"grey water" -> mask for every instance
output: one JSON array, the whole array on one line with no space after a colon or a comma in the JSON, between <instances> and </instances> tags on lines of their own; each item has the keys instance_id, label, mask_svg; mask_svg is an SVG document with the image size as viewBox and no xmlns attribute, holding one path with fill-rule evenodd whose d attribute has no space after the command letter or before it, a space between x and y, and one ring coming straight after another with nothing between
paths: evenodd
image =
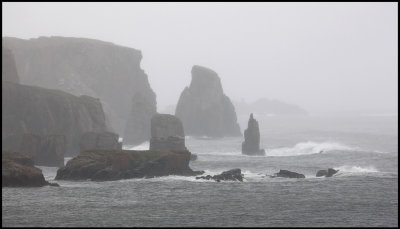
<instances>
[{"instance_id":1,"label":"grey water","mask_svg":"<svg viewBox=\"0 0 400 229\"><path fill-rule=\"evenodd\" d=\"M244 175L244 182L218 182L203 180L197 180L193 177L171 176L147 179L132 179L106 182L76 181L55 181L62 187L20 188L2 188L2 226L22 226L26 227L41 226L151 226L155 227L170 226L225 226L240 227L259 226L263 227L282 226L347 226L362 227L383 226L398 227L398 115L368 115L333 117L324 116L254 116L260 123L261 147L266 149L266 156L247 156L241 154L242 137L213 139L205 137L186 137L186 146L191 152L198 155L198 160L189 162L192 170L204 170L206 174L216 174L232 168L241 168ZM280 168L304 174L306 179L271 178ZM339 168L339 173L330 178L315 178L318 169ZM57 167L40 167L47 180L53 181L57 171ZM148 149L148 142L138 146L123 146L127 149ZM247 125L247 116L238 118L242 131Z\"/></svg>"}]
</instances>

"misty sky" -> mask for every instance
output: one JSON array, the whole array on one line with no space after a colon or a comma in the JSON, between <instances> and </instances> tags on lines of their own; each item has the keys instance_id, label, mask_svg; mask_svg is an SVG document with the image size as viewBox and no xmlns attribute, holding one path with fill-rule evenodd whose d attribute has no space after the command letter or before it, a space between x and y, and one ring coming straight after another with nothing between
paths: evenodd
<instances>
[{"instance_id":1,"label":"misty sky","mask_svg":"<svg viewBox=\"0 0 400 229\"><path fill-rule=\"evenodd\" d=\"M328 112L337 113L349 112L364 113L397 113L398 77L398 3L2 3L2 35L27 39L42 36L61 36L93 38L141 50L143 57L141 66L148 75L151 86L157 95L158 110L161 111L166 105L176 104L182 90L189 85L191 78L190 71L193 65L201 65L212 69L218 73L221 79L225 94L234 100L244 100L248 102L264 97L297 104L312 113Z\"/></svg>"}]
</instances>

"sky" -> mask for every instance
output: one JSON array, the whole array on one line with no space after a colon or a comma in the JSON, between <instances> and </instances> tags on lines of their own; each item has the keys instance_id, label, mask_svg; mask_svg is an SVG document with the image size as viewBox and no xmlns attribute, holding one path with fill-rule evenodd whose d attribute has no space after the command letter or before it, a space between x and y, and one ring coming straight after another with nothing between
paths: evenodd
<instances>
[{"instance_id":1,"label":"sky","mask_svg":"<svg viewBox=\"0 0 400 229\"><path fill-rule=\"evenodd\" d=\"M141 50L143 57L141 66L147 74L152 88L157 95L158 111L171 104L176 104L183 89L190 84L192 65L200 65L212 69L219 74L225 94L233 100L251 102L261 98L275 99L298 105L311 113L398 113L398 3L228 3L224 2L216 3L127 3L50 3L2 3L2 35L27 39L42 36L59 36L93 38Z\"/></svg>"}]
</instances>

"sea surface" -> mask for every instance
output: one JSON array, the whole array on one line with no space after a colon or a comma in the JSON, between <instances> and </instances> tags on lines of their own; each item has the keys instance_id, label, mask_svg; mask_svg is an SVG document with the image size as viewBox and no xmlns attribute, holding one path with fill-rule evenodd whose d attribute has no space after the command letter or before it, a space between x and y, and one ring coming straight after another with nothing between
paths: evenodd
<instances>
[{"instance_id":1,"label":"sea surface","mask_svg":"<svg viewBox=\"0 0 400 229\"><path fill-rule=\"evenodd\" d=\"M270 227L277 226L300 227L350 226L355 227L398 226L398 115L366 115L333 117L327 116L288 116L254 115L259 122L261 135L261 147L266 149L266 156L248 156L240 154L243 137L233 137L216 139L186 136L186 146L191 152L198 155L198 159L189 163L192 170L204 170L206 174L216 174L234 168L240 168L244 176L244 182L197 180L193 177L171 176L147 179L133 179L105 182L79 181L53 181L58 168L40 166L47 180L59 183L61 187L21 188L2 188L2 226L44 227L71 226L140 226L163 227L167 226ZM272 178L268 176L277 173L281 168L304 174L306 179ZM328 168L340 169L332 178L314 177L318 170ZM242 132L247 126L248 117L238 116ZM125 149L148 149L149 142L136 146L124 146Z\"/></svg>"}]
</instances>

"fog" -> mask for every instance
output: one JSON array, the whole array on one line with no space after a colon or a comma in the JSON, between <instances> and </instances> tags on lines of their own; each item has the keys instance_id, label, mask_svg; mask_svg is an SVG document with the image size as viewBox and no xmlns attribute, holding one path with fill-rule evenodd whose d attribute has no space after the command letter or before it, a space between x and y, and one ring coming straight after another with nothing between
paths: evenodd
<instances>
[{"instance_id":1,"label":"fog","mask_svg":"<svg viewBox=\"0 0 400 229\"><path fill-rule=\"evenodd\" d=\"M93 38L141 50L143 57L141 66L147 74L152 88L157 95L158 111L162 110L166 105L176 104L183 89L190 84L191 77L190 72L193 65L200 65L213 69L220 76L225 94L233 100L243 100L252 102L260 98L276 99L296 104L312 113L397 113L398 104L398 3L392 3L2 3L2 35L27 39L42 36L60 36Z\"/></svg>"}]
</instances>

